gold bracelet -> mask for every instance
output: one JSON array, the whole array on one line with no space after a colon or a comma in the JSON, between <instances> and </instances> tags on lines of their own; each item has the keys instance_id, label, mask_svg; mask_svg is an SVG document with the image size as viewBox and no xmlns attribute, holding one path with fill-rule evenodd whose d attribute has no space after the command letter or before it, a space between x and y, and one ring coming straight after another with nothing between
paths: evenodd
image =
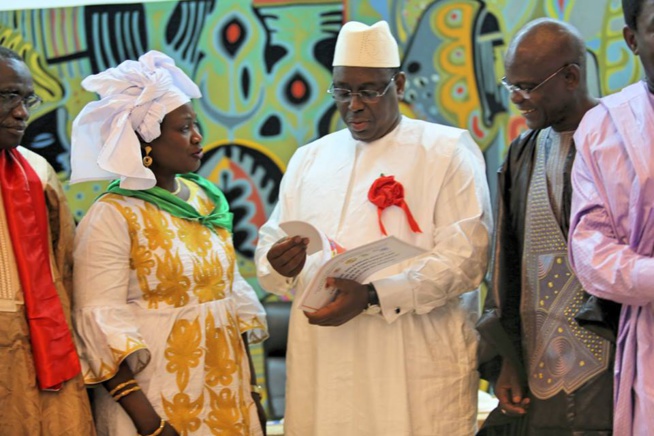
<instances>
[{"instance_id":1,"label":"gold bracelet","mask_svg":"<svg viewBox=\"0 0 654 436\"><path fill-rule=\"evenodd\" d=\"M145 436L158 436L163 432L165 425L166 422L162 417L161 421L160 426L152 433L148 435L142 435Z\"/></svg>"},{"instance_id":2,"label":"gold bracelet","mask_svg":"<svg viewBox=\"0 0 654 436\"><path fill-rule=\"evenodd\" d=\"M113 396L114 401L118 401L122 398L136 391L141 390L141 386L135 386L135 387L128 389L125 390Z\"/></svg>"},{"instance_id":3,"label":"gold bracelet","mask_svg":"<svg viewBox=\"0 0 654 436\"><path fill-rule=\"evenodd\" d=\"M262 395L263 390L262 386L252 384L251 387L251 393L255 393L261 395Z\"/></svg>"},{"instance_id":4,"label":"gold bracelet","mask_svg":"<svg viewBox=\"0 0 654 436\"><path fill-rule=\"evenodd\" d=\"M110 391L109 394L110 395L112 396L121 389L127 386L138 383L135 381L137 380L132 379L120 384Z\"/></svg>"}]
</instances>

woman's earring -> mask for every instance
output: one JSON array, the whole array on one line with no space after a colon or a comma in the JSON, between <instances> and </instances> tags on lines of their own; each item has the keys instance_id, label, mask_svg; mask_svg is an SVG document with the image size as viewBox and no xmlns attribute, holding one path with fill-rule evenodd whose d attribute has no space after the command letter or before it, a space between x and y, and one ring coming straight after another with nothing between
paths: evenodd
<instances>
[{"instance_id":1,"label":"woman's earring","mask_svg":"<svg viewBox=\"0 0 654 436\"><path fill-rule=\"evenodd\" d=\"M152 147L148 145L144 147L145 151L145 155L142 160L145 167L149 167L152 165L153 161L152 157L150 156L149 155L152 149Z\"/></svg>"}]
</instances>

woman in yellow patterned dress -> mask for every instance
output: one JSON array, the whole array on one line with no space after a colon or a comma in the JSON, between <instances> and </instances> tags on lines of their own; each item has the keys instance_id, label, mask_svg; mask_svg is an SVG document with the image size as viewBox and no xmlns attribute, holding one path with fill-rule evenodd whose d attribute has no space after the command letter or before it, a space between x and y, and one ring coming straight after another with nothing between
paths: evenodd
<instances>
[{"instance_id":1,"label":"woman in yellow patterned dress","mask_svg":"<svg viewBox=\"0 0 654 436\"><path fill-rule=\"evenodd\" d=\"M251 393L254 376L247 341L260 341L267 337L264 312L254 292L238 271L231 235L232 214L222 193L209 181L191 173L199 168L202 155L201 138L190 99L201 97L199 89L166 55L152 50L137 61L125 61L117 67L89 77L81 83L87 90L97 92L102 99L88 104L73 123L71 182L119 177L90 209L78 227L74 253L74 324L86 383L93 386L95 416L98 435L261 435L265 420L258 393Z\"/></svg>"}]
</instances>

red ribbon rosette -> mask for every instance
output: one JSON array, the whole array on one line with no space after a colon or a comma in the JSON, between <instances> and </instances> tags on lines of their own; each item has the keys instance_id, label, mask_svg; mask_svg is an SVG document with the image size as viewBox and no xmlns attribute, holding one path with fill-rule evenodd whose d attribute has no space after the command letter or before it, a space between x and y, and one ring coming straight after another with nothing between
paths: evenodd
<instances>
[{"instance_id":1,"label":"red ribbon rosette","mask_svg":"<svg viewBox=\"0 0 654 436\"><path fill-rule=\"evenodd\" d=\"M409 208L404 199L404 189L402 184L394 179L394 176L386 176L382 175L374 181L368 192L368 198L370 202L377 206L379 226L383 234L388 235L382 221L382 213L384 209L390 206L397 206L403 209L412 231L418 233L422 232L418 224L415 220Z\"/></svg>"}]
</instances>

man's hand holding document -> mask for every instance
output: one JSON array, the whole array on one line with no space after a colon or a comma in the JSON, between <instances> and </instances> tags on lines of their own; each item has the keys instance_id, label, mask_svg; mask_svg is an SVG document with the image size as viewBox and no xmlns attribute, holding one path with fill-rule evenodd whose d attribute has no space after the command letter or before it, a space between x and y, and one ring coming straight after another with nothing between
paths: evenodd
<instances>
[{"instance_id":1,"label":"man's hand holding document","mask_svg":"<svg viewBox=\"0 0 654 436\"><path fill-rule=\"evenodd\" d=\"M350 250L346 250L330 239L322 232L307 222L297 221L287 221L279 225L290 237L297 235L308 238L307 255L318 253L323 257L324 263L311 280L306 290L299 298L298 307L306 312L313 312L323 307L334 298L335 289L326 287L326 279L330 277L349 279L361 283L376 272L399 262L424 254L426 250L402 241L393 236L386 237Z\"/></svg>"}]
</instances>

